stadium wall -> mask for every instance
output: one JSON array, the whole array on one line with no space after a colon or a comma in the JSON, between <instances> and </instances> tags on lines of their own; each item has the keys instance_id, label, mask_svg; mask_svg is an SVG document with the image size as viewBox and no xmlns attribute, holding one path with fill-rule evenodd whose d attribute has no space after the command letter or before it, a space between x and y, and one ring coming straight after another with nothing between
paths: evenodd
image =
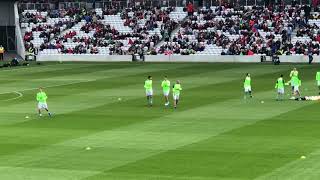
<instances>
[{"instance_id":1,"label":"stadium wall","mask_svg":"<svg viewBox=\"0 0 320 180\"><path fill-rule=\"evenodd\" d=\"M187 56L183 55L174 55L170 56L164 55L148 55L144 57L146 62L219 62L242 63L255 63L260 62L260 56L225 56L203 55L191 55ZM37 61L61 61L65 62L68 61L91 62L128 62L132 61L132 55L112 55L108 56L104 55L90 55L92 54L84 55L79 55L67 54L65 55L37 55ZM308 63L308 56L302 56L295 55L297 56L279 56L281 62L292 63ZM320 63L320 56L314 56L313 63Z\"/></svg>"},{"instance_id":2,"label":"stadium wall","mask_svg":"<svg viewBox=\"0 0 320 180\"><path fill-rule=\"evenodd\" d=\"M170 56L164 55L148 55L144 57L146 62L219 62L242 63L254 63L261 62L260 56L227 56L205 55L191 55L187 56L181 55L174 55ZM110 55L112 56L100 55L84 54L82 55L66 54L60 55L37 55L37 61L61 61L65 62L69 61L82 62L128 62L132 61L132 55ZM285 63L308 63L308 56L300 55L296 55L294 56L280 56L280 62ZM313 63L320 63L320 56L313 56ZM270 57L266 59L270 62Z\"/></svg>"},{"instance_id":3,"label":"stadium wall","mask_svg":"<svg viewBox=\"0 0 320 180\"><path fill-rule=\"evenodd\" d=\"M0 26L15 26L14 11L13 12L14 1L12 0L1 0L0 3Z\"/></svg>"},{"instance_id":4,"label":"stadium wall","mask_svg":"<svg viewBox=\"0 0 320 180\"><path fill-rule=\"evenodd\" d=\"M18 7L18 3L17 1L14 5L14 9L15 25L15 29L16 43L16 47L17 53L20 57L24 59L25 57L25 48L22 36L22 34L20 26L19 17Z\"/></svg>"},{"instance_id":5,"label":"stadium wall","mask_svg":"<svg viewBox=\"0 0 320 180\"><path fill-rule=\"evenodd\" d=\"M256 62L260 62L260 56L226 56L208 55L187 55L189 56L183 55L170 55L172 56L164 55L158 55L156 56L150 55L145 57L145 61L150 62L240 62L245 63Z\"/></svg>"},{"instance_id":6,"label":"stadium wall","mask_svg":"<svg viewBox=\"0 0 320 180\"><path fill-rule=\"evenodd\" d=\"M145 61L148 62L241 62L245 63L256 62L260 62L260 56L224 56L202 55L189 55L191 56L177 55L168 56L166 55L149 55L145 56ZM37 61L70 61L89 62L87 61L96 62L106 62L123 61L128 62L132 61L132 56L130 55L112 55L108 56L104 55L90 55L92 54L84 55L80 55L66 54L64 55L38 55L37 57Z\"/></svg>"},{"instance_id":7,"label":"stadium wall","mask_svg":"<svg viewBox=\"0 0 320 180\"><path fill-rule=\"evenodd\" d=\"M192 55L189 56L177 55L168 56L164 55L150 55L146 56L145 57L145 61L148 62L248 62L246 63L255 62L260 62L260 56L222 56L198 55L200 56ZM70 61L89 62L87 61L96 62L104 62L125 61L129 62L133 60L131 55L113 55L109 56L103 55L95 55L89 54L83 55L65 54L63 55L38 55L37 57L37 61Z\"/></svg>"},{"instance_id":8,"label":"stadium wall","mask_svg":"<svg viewBox=\"0 0 320 180\"><path fill-rule=\"evenodd\" d=\"M0 45L4 46L5 52L12 52L16 51L16 46L15 31L15 27L14 8L14 1L12 0L1 0L0 3Z\"/></svg>"},{"instance_id":9,"label":"stadium wall","mask_svg":"<svg viewBox=\"0 0 320 180\"><path fill-rule=\"evenodd\" d=\"M288 56L282 55L284 56L279 56L280 60L280 62L289 63L304 63L308 62L309 59L308 56L304 55L300 55ZM320 63L320 56L313 56L313 63Z\"/></svg>"},{"instance_id":10,"label":"stadium wall","mask_svg":"<svg viewBox=\"0 0 320 180\"><path fill-rule=\"evenodd\" d=\"M82 62L122 62L128 62L132 61L132 56L130 55L108 55L110 56L102 55L83 54L81 55L69 54L66 54L62 55L37 55L37 61L60 61L65 62L69 61Z\"/></svg>"}]
</instances>

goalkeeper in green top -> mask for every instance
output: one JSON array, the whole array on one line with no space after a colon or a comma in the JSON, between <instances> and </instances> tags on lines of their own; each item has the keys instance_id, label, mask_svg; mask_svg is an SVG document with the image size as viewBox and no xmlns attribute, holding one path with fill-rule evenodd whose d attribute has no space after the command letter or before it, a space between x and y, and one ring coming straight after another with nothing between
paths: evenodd
<instances>
[{"instance_id":1,"label":"goalkeeper in green top","mask_svg":"<svg viewBox=\"0 0 320 180\"><path fill-rule=\"evenodd\" d=\"M148 76L148 77L144 84L145 91L147 99L148 105L151 106L153 105L153 95L152 80L152 76Z\"/></svg>"},{"instance_id":2,"label":"goalkeeper in green top","mask_svg":"<svg viewBox=\"0 0 320 180\"><path fill-rule=\"evenodd\" d=\"M177 79L176 84L173 85L173 94L174 106L175 110L177 107L178 101L179 103L180 96L180 92L182 89L179 79L178 81Z\"/></svg>"},{"instance_id":3,"label":"goalkeeper in green top","mask_svg":"<svg viewBox=\"0 0 320 180\"><path fill-rule=\"evenodd\" d=\"M320 71L316 73L316 78L317 84L319 91L319 96L320 94Z\"/></svg>"},{"instance_id":4,"label":"goalkeeper in green top","mask_svg":"<svg viewBox=\"0 0 320 180\"><path fill-rule=\"evenodd\" d=\"M163 94L165 99L165 106L169 106L170 103L169 102L170 84L170 82L167 78L167 76L165 76L163 82L162 80L161 86L163 90Z\"/></svg>"},{"instance_id":5,"label":"goalkeeper in green top","mask_svg":"<svg viewBox=\"0 0 320 180\"><path fill-rule=\"evenodd\" d=\"M244 81L244 92L245 94L244 99L247 99L248 95L251 99L252 98L252 94L251 83L251 77L249 73L247 73Z\"/></svg>"},{"instance_id":6,"label":"goalkeeper in green top","mask_svg":"<svg viewBox=\"0 0 320 180\"><path fill-rule=\"evenodd\" d=\"M284 88L285 82L283 78L283 77L282 73L278 79L277 79L275 87L277 90L277 100L283 100L284 98L285 89Z\"/></svg>"},{"instance_id":7,"label":"goalkeeper in green top","mask_svg":"<svg viewBox=\"0 0 320 180\"><path fill-rule=\"evenodd\" d=\"M42 115L41 110L44 109L47 111L49 116L51 117L51 113L49 112L47 102L46 103L47 98L48 98L46 94L41 87L40 89L39 87L39 91L36 96L36 100L38 101L38 111L40 118Z\"/></svg>"}]
</instances>

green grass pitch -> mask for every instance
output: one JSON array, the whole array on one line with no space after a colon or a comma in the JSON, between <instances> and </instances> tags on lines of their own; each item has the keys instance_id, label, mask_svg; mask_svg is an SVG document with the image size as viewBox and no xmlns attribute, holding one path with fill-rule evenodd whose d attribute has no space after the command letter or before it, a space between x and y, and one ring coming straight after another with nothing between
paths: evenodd
<instances>
[{"instance_id":1,"label":"green grass pitch","mask_svg":"<svg viewBox=\"0 0 320 180\"><path fill-rule=\"evenodd\" d=\"M295 66L299 71L302 82L302 95L318 95L314 74L320 69L318 65L285 65L275 66L268 64L241 64L175 63L171 64L161 63L75 63L49 64L12 69L0 69L0 180L7 180L104 180L213 180L217 179L226 180L291 180L320 179L320 102L285 101L281 102L275 101L276 94L274 88L277 77L282 73L287 81L291 69ZM178 109L165 108L160 86L161 80L165 74L172 81L180 79L183 89ZM49 98L47 103L54 114L53 118L37 116L35 96L38 86L44 86ZM153 108L146 107L143 84L148 75L152 75L155 94ZM244 102L242 89L244 76L247 72L251 73L254 99ZM289 99L290 87L286 86L286 95Z\"/></svg>"}]
</instances>

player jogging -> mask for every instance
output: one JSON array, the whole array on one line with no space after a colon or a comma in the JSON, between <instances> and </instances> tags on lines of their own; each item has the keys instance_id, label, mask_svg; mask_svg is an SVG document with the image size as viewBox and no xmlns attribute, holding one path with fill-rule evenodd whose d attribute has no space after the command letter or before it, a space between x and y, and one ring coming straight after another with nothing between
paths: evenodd
<instances>
[{"instance_id":1,"label":"player jogging","mask_svg":"<svg viewBox=\"0 0 320 180\"><path fill-rule=\"evenodd\" d=\"M247 73L244 81L244 92L245 94L244 99L247 99L248 95L251 99L252 97L251 82L251 78L249 73Z\"/></svg>"},{"instance_id":2,"label":"player jogging","mask_svg":"<svg viewBox=\"0 0 320 180\"><path fill-rule=\"evenodd\" d=\"M178 101L179 103L180 96L180 92L182 89L179 79L178 81L177 79L176 84L173 85L173 94L174 106L175 110L177 107Z\"/></svg>"},{"instance_id":3,"label":"player jogging","mask_svg":"<svg viewBox=\"0 0 320 180\"><path fill-rule=\"evenodd\" d=\"M46 103L47 98L48 98L46 94L41 87L40 89L39 87L39 92L37 94L36 99L38 102L38 112L40 117L42 116L41 111L43 109L45 109L48 113L48 114L51 118L51 113L49 112L47 102Z\"/></svg>"},{"instance_id":4,"label":"player jogging","mask_svg":"<svg viewBox=\"0 0 320 180\"><path fill-rule=\"evenodd\" d=\"M167 78L167 76L165 76L163 82L162 80L161 86L163 90L163 94L165 99L165 106L169 106L170 103L169 102L170 84L170 82Z\"/></svg>"},{"instance_id":5,"label":"player jogging","mask_svg":"<svg viewBox=\"0 0 320 180\"><path fill-rule=\"evenodd\" d=\"M277 100L283 100L284 98L284 92L285 94L284 88L285 82L283 78L283 77L282 73L278 79L277 79L275 87L277 90Z\"/></svg>"},{"instance_id":6,"label":"player jogging","mask_svg":"<svg viewBox=\"0 0 320 180\"><path fill-rule=\"evenodd\" d=\"M292 95L296 94L295 93L294 88L294 82L293 84L294 79L292 78L297 77L298 78L299 73L296 68L292 68L294 69L290 72L290 77L291 81L290 79L291 83L292 91Z\"/></svg>"},{"instance_id":7,"label":"player jogging","mask_svg":"<svg viewBox=\"0 0 320 180\"><path fill-rule=\"evenodd\" d=\"M147 100L149 106L152 106L153 102L153 96L152 81L152 76L148 76L147 80L145 81L144 86L146 94Z\"/></svg>"},{"instance_id":8,"label":"player jogging","mask_svg":"<svg viewBox=\"0 0 320 180\"><path fill-rule=\"evenodd\" d=\"M316 73L316 78L317 84L319 91L319 96L320 94L320 71Z\"/></svg>"}]
</instances>

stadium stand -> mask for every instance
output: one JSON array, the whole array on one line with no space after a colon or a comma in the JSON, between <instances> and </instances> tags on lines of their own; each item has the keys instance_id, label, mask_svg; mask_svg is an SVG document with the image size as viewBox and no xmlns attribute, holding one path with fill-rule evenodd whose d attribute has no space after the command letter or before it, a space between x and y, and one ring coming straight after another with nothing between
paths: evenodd
<instances>
[{"instance_id":1,"label":"stadium stand","mask_svg":"<svg viewBox=\"0 0 320 180\"><path fill-rule=\"evenodd\" d=\"M21 27L25 29L24 34L25 45L27 49L31 47L39 49L39 53L47 53L52 54L59 53L84 54L88 53L95 54L128 54L133 52L146 51L153 52L155 46L161 39L167 37L176 27L179 21L187 15L181 11L181 8L169 8L147 7L139 6L137 7L124 9L123 11L118 12L107 10L97 9L90 11L83 9L56 10L51 13L47 12L41 12L34 10L25 10L22 12Z\"/></svg>"},{"instance_id":2,"label":"stadium stand","mask_svg":"<svg viewBox=\"0 0 320 180\"><path fill-rule=\"evenodd\" d=\"M320 32L319 28L320 22L320 15L316 12L312 12L310 6L297 5L277 6L276 8L261 6L248 6L237 8L230 6L213 6L200 8L190 13L189 8L179 7L158 7L138 5L128 8L97 8L93 9L79 8L58 9L38 11L20 9L21 13L20 21L26 48L33 48L40 54L95 54L112 55L147 54L151 55L162 54L203 55L291 55L310 54L319 55Z\"/></svg>"},{"instance_id":3,"label":"stadium stand","mask_svg":"<svg viewBox=\"0 0 320 180\"><path fill-rule=\"evenodd\" d=\"M160 52L164 52L167 49L172 50L174 54L197 54L228 55L242 55L265 54L267 55L276 54L280 55L303 54L309 49L315 54L319 54L319 39L320 41L318 22L318 15L312 14L312 21L306 15L304 6L295 6L297 7L286 6L282 9L275 9L260 7L246 7L240 10L221 6L217 7L203 8L186 19L177 33L172 37L171 41L166 43L160 48Z\"/></svg>"}]
</instances>

